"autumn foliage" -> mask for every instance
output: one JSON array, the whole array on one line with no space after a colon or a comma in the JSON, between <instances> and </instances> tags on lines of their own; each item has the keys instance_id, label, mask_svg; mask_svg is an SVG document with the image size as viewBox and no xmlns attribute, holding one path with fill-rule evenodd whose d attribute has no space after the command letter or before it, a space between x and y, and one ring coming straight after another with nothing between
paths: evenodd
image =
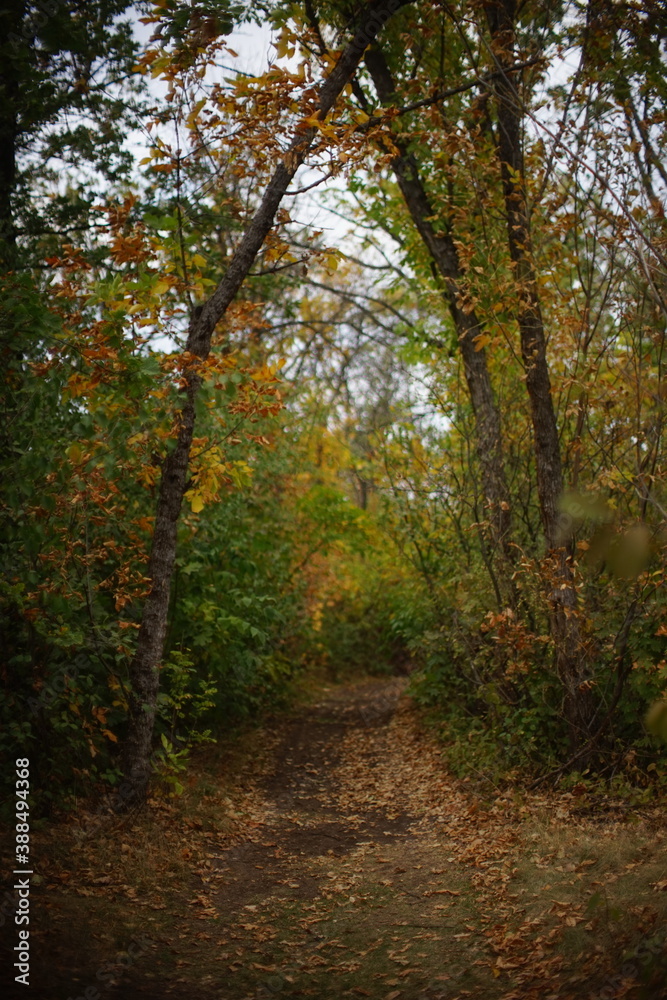
<instances>
[{"instance_id":1,"label":"autumn foliage","mask_svg":"<svg viewBox=\"0 0 667 1000\"><path fill-rule=\"evenodd\" d=\"M141 44L111 30L124 4L99 4L98 47L69 79L65 11L35 34L6 42L5 90L17 107L6 129L15 164L0 176L3 377L2 752L29 751L45 809L75 792L107 792L131 780L135 793L178 791L186 751L231 723L277 705L309 667L411 673L413 697L431 709L455 770L473 767L497 781L578 782L615 776L643 791L661 784L667 673L665 478L665 86L659 45L665 11L651 1L642 10L598 4L571 14L511 3L269 4L260 13L232 4L187 5L165 0L141 6ZM232 32L240 25L271 28L270 64L256 73L242 71ZM58 54L58 100L41 120L33 113L40 94L18 86L48 52ZM83 70L105 65L118 97L109 108ZM57 176L35 169L35 151L46 147L63 161L64 197ZM72 112L89 123L71 134Z\"/></svg>"}]
</instances>

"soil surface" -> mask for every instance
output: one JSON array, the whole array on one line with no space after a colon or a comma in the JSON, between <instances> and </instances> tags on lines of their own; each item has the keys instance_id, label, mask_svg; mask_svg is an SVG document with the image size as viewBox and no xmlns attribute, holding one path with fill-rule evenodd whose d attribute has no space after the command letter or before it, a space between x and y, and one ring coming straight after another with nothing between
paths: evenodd
<instances>
[{"instance_id":1,"label":"soil surface","mask_svg":"<svg viewBox=\"0 0 667 1000\"><path fill-rule=\"evenodd\" d=\"M453 1000L466 997L513 1000L569 998L665 997L663 911L653 904L667 894L654 891L664 860L664 831L635 817L636 837L627 848L629 858L640 843L643 862L608 859L596 849L600 823L592 834L576 797L527 797L494 789L484 798L447 774L436 737L425 728L405 692L405 678L383 678L323 688L312 703L280 717L221 756L179 804L153 803L150 814L122 819L87 813L61 855L45 862L43 881L34 898L34 959L31 988L17 991L16 996L102 1000L314 998L369 997L379 1000ZM632 882L633 913L611 913L608 883L622 885L621 868ZM626 836L622 822L614 819L610 835Z\"/></svg>"}]
</instances>

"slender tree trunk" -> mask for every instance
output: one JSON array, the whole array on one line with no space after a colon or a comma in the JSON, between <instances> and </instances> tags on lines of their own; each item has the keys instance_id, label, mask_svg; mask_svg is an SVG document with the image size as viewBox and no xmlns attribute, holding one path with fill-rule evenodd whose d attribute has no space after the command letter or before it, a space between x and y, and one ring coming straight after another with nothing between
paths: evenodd
<instances>
[{"instance_id":1,"label":"slender tree trunk","mask_svg":"<svg viewBox=\"0 0 667 1000\"><path fill-rule=\"evenodd\" d=\"M132 693L130 701L129 727L122 754L123 781L116 800L116 808L121 810L144 801L151 772L151 749L159 685L159 668L163 653L167 626L170 590L176 551L177 523L186 487L190 452L195 422L195 402L201 380L194 371L188 377L176 446L164 463L158 498L149 566L151 588L145 602L136 651L130 670ZM195 311L191 317L186 350L204 360L210 352L212 334L238 292L274 222L275 214L289 185L305 158L318 132L316 126L297 128L293 141L270 180L259 208L249 225L220 282L202 308ZM342 52L330 74L320 87L318 117L322 120L331 109L358 66L364 51L395 11L412 0L373 0L360 9L355 35Z\"/></svg>"},{"instance_id":2,"label":"slender tree trunk","mask_svg":"<svg viewBox=\"0 0 667 1000\"><path fill-rule=\"evenodd\" d=\"M476 448L481 471L483 491L491 527L492 548L501 558L499 567L504 600L515 603L509 568L515 560L515 551L511 544L511 518L510 497L504 469L501 422L488 368L485 350L474 343L484 329L474 310L468 313L461 308L463 279L458 253L451 234L446 228L437 232L433 221L435 214L420 176L417 162L397 135L391 140L399 151L391 165L408 211L444 285L444 295L454 323L462 356L466 381L475 419ZM365 62L381 103L388 104L395 98L395 85L382 51L376 45L366 53Z\"/></svg>"},{"instance_id":3,"label":"slender tree trunk","mask_svg":"<svg viewBox=\"0 0 667 1000\"><path fill-rule=\"evenodd\" d=\"M539 503L547 551L545 566L549 596L551 631L556 649L556 668L563 687L563 707L572 750L576 751L588 738L595 707L587 687L588 669L586 651L571 560L563 539L559 513L559 504L564 484L557 422L552 396L546 349L546 339L531 244L531 228L524 181L521 98L506 68L514 62L515 0L496 0L485 5L498 72L495 85L498 120L498 145L508 230L508 247L514 270L519 305L517 318L531 414Z\"/></svg>"}]
</instances>

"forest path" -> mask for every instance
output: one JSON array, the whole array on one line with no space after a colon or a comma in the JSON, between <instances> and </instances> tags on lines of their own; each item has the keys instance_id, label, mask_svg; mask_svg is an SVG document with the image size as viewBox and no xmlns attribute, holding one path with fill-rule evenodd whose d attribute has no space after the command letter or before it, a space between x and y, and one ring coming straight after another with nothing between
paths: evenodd
<instances>
[{"instance_id":1,"label":"forest path","mask_svg":"<svg viewBox=\"0 0 667 1000\"><path fill-rule=\"evenodd\" d=\"M37 946L57 949L57 964L70 981L31 995L105 1000L197 997L206 1000L368 997L379 1000L453 1000L460 997L505 998L659 997L655 983L646 994L640 984L645 963L621 971L628 933L607 910L604 918L590 907L607 862L595 854L595 837L609 841L566 812L574 797L523 799L512 791L482 800L446 774L435 737L424 729L399 677L322 688L315 700L255 732L241 754L220 763L233 781L209 771L189 818L180 806L156 806L151 820L127 821L113 829L93 825L94 837L79 841L88 866L66 879L66 888L46 898L52 921ZM663 943L656 943L657 913L639 900L633 920L654 964ZM661 861L659 847L641 881L647 901ZM640 855L656 833L640 836ZM219 827L220 810L225 810L226 831ZM637 844L625 847L634 858Z\"/></svg>"}]
</instances>

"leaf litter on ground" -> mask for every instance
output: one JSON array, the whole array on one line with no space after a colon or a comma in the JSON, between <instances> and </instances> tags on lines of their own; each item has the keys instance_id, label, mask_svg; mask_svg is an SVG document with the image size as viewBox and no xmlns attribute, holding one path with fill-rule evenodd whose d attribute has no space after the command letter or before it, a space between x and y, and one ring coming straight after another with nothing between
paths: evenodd
<instances>
[{"instance_id":1,"label":"leaf litter on ground","mask_svg":"<svg viewBox=\"0 0 667 1000\"><path fill-rule=\"evenodd\" d=\"M311 703L194 759L189 786L181 800L153 800L145 813L124 819L84 810L38 833L35 848L44 882L36 901L35 940L46 973L35 970L37 991L48 976L53 1000L90 981L105 961L113 973L106 996L184 996L195 986L202 998L312 997L435 998L477 997L492 1000L601 997L663 996L665 915L664 813L660 810L581 816L581 795L496 789L484 795L469 781L454 780L444 765L443 747L404 692L403 678L376 678L328 687ZM142 934L141 954L128 963L131 939ZM82 927L88 928L87 948L81 949Z\"/></svg>"}]
</instances>

